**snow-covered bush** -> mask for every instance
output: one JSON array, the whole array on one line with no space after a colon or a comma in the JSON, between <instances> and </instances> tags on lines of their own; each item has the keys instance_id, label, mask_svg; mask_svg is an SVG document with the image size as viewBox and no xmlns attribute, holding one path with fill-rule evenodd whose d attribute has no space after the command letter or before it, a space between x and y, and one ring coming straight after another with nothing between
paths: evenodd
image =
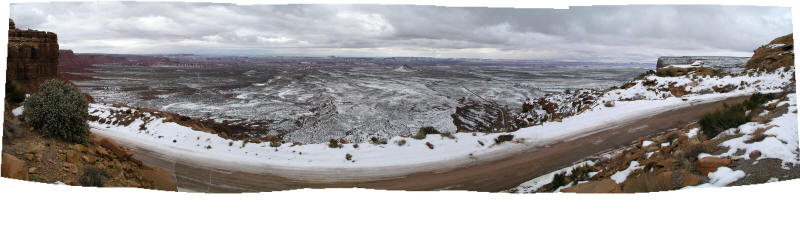
<instances>
[{"instance_id":1,"label":"snow-covered bush","mask_svg":"<svg viewBox=\"0 0 800 245\"><path fill-rule=\"evenodd\" d=\"M89 125L87 124L88 112L88 102L76 87L56 79L44 82L41 86L39 92L28 97L25 101L23 115L24 120L40 132L43 136L60 138L70 142L81 143L87 142L89 137Z\"/></svg>"},{"instance_id":2,"label":"snow-covered bush","mask_svg":"<svg viewBox=\"0 0 800 245\"><path fill-rule=\"evenodd\" d=\"M424 127L420 128L415 138L420 139L424 139L427 135L432 134L440 134L440 132L434 128L429 126Z\"/></svg>"}]
</instances>

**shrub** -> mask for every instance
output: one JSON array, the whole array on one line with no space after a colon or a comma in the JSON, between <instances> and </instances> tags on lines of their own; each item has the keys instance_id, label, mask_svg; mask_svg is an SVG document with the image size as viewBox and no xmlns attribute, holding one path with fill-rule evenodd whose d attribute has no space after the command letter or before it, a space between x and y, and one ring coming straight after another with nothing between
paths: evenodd
<instances>
[{"instance_id":1,"label":"shrub","mask_svg":"<svg viewBox=\"0 0 800 245\"><path fill-rule=\"evenodd\" d=\"M573 185L577 185L579 181L584 181L589 179L589 172L592 170L590 166L586 165L582 166L580 166L571 170L570 175L571 176Z\"/></svg>"},{"instance_id":2,"label":"shrub","mask_svg":"<svg viewBox=\"0 0 800 245\"><path fill-rule=\"evenodd\" d=\"M690 162L692 162L698 160L698 155L701 153L712 153L713 149L714 148L710 145L705 143L699 143L695 144L686 144L682 147L683 149L683 156L680 156Z\"/></svg>"},{"instance_id":3,"label":"shrub","mask_svg":"<svg viewBox=\"0 0 800 245\"><path fill-rule=\"evenodd\" d=\"M553 175L553 178L550 184L551 190L554 190L563 185L566 184L566 174L565 172L561 172Z\"/></svg>"},{"instance_id":4,"label":"shrub","mask_svg":"<svg viewBox=\"0 0 800 245\"><path fill-rule=\"evenodd\" d=\"M648 70L647 72L643 73L640 74L635 77L634 80L641 80L650 75L656 74L656 71L652 70Z\"/></svg>"},{"instance_id":5,"label":"shrub","mask_svg":"<svg viewBox=\"0 0 800 245\"><path fill-rule=\"evenodd\" d=\"M338 141L334 139L330 139L329 142L329 147L332 148L340 148L339 142Z\"/></svg>"},{"instance_id":6,"label":"shrub","mask_svg":"<svg viewBox=\"0 0 800 245\"><path fill-rule=\"evenodd\" d=\"M717 110L713 112L707 113L702 116L699 123L703 132L709 139L713 138L721 132L730 128L736 127L749 121L750 121L751 117L745 113L745 108L744 104L737 104L732 106L724 105L724 109Z\"/></svg>"},{"instance_id":7,"label":"shrub","mask_svg":"<svg viewBox=\"0 0 800 245\"><path fill-rule=\"evenodd\" d=\"M759 107L765 103L775 98L775 94L762 94L757 92L749 97L748 99L743 102L744 105L746 109L751 110L752 110Z\"/></svg>"},{"instance_id":8,"label":"shrub","mask_svg":"<svg viewBox=\"0 0 800 245\"><path fill-rule=\"evenodd\" d=\"M88 166L84 167L78 181L81 186L86 186L103 187L103 177L106 173L105 170L99 168L94 166Z\"/></svg>"},{"instance_id":9,"label":"shrub","mask_svg":"<svg viewBox=\"0 0 800 245\"><path fill-rule=\"evenodd\" d=\"M440 134L440 132L434 128L429 126L424 127L420 128L416 136L414 137L417 139L424 139L429 134Z\"/></svg>"},{"instance_id":10,"label":"shrub","mask_svg":"<svg viewBox=\"0 0 800 245\"><path fill-rule=\"evenodd\" d=\"M402 146L406 144L406 140L405 139L401 139L396 142L398 146Z\"/></svg>"},{"instance_id":11,"label":"shrub","mask_svg":"<svg viewBox=\"0 0 800 245\"><path fill-rule=\"evenodd\" d=\"M388 140L384 138L372 137L371 136L370 140L372 144L387 144L388 142Z\"/></svg>"},{"instance_id":12,"label":"shrub","mask_svg":"<svg viewBox=\"0 0 800 245\"><path fill-rule=\"evenodd\" d=\"M48 80L42 84L38 93L32 95L25 100L24 106L23 117L30 125L39 130L42 135L48 137L57 137L70 142L81 143L87 143L89 136L89 127L87 123L88 115L88 102L76 87L58 80Z\"/></svg>"},{"instance_id":13,"label":"shrub","mask_svg":"<svg viewBox=\"0 0 800 245\"><path fill-rule=\"evenodd\" d=\"M499 135L495 140L496 144L501 144L503 142L509 141L513 140L514 136L510 134L505 134L507 135Z\"/></svg>"},{"instance_id":14,"label":"shrub","mask_svg":"<svg viewBox=\"0 0 800 245\"><path fill-rule=\"evenodd\" d=\"M731 106L725 105L723 109L719 110L703 115L699 122L702 131L709 139L714 137L721 132L730 128L736 127L749 121L752 119L752 115L746 113L747 110L755 111L756 109L761 108L763 104L775 98L775 94L767 94L755 93L741 103Z\"/></svg>"},{"instance_id":15,"label":"shrub","mask_svg":"<svg viewBox=\"0 0 800 245\"><path fill-rule=\"evenodd\" d=\"M5 89L5 97L8 102L13 105L23 102L25 99L25 90L21 88L18 84L10 80L6 80Z\"/></svg>"}]
</instances>

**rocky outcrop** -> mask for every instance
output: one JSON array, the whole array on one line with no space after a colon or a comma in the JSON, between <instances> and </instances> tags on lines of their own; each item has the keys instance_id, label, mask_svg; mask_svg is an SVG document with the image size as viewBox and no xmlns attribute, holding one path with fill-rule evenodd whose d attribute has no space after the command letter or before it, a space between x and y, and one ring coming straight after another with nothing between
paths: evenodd
<instances>
[{"instance_id":1,"label":"rocky outcrop","mask_svg":"<svg viewBox=\"0 0 800 245\"><path fill-rule=\"evenodd\" d=\"M760 47L754 51L754 55L746 62L746 69L759 69L769 71L784 67L794 66L793 34L789 34L772 40L769 44Z\"/></svg>"},{"instance_id":2,"label":"rocky outcrop","mask_svg":"<svg viewBox=\"0 0 800 245\"><path fill-rule=\"evenodd\" d=\"M11 81L16 83L25 89L29 94L37 91L40 84L48 79L56 78L58 74L58 52L59 48L56 33L33 30L24 30L16 29L13 20L9 20L8 41L7 78Z\"/></svg>"},{"instance_id":3,"label":"rocky outcrop","mask_svg":"<svg viewBox=\"0 0 800 245\"><path fill-rule=\"evenodd\" d=\"M732 163L731 159L715 157L709 157L704 157L698 160L696 164L696 170L703 175L708 175L708 173L716 171L718 167L728 166Z\"/></svg>"},{"instance_id":4,"label":"rocky outcrop","mask_svg":"<svg viewBox=\"0 0 800 245\"><path fill-rule=\"evenodd\" d=\"M646 173L641 175L628 178L623 184L622 192L629 193L652 192L674 190L680 189L687 186L694 186L702 183L706 180L702 177L685 170L681 170L650 173Z\"/></svg>"},{"instance_id":5,"label":"rocky outcrop","mask_svg":"<svg viewBox=\"0 0 800 245\"><path fill-rule=\"evenodd\" d=\"M738 73L744 70L746 63L750 57L715 56L663 56L658 58L656 68L659 69L670 66L687 66L695 64L697 66L708 67L721 70L727 73Z\"/></svg>"},{"instance_id":6,"label":"rocky outcrop","mask_svg":"<svg viewBox=\"0 0 800 245\"><path fill-rule=\"evenodd\" d=\"M507 108L481 101L477 101L466 98L461 98L454 114L451 115L454 124L458 131L475 132L475 131L484 132L491 132L498 131L503 129L508 130L515 130L516 128L513 123L513 119Z\"/></svg>"},{"instance_id":7,"label":"rocky outcrop","mask_svg":"<svg viewBox=\"0 0 800 245\"><path fill-rule=\"evenodd\" d=\"M602 92L594 89L579 89L577 90L568 90L563 93L548 94L536 100L527 100L523 103L521 113L515 115L515 125L518 127L526 127L541 123L545 121L558 121L562 119L582 112L596 105L598 99Z\"/></svg>"}]
</instances>

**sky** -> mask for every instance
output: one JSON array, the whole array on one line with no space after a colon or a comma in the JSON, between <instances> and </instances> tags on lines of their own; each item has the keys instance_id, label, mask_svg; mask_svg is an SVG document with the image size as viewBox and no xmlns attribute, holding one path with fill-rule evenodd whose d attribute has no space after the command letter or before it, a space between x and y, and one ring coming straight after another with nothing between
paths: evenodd
<instances>
[{"instance_id":1,"label":"sky","mask_svg":"<svg viewBox=\"0 0 800 245\"><path fill-rule=\"evenodd\" d=\"M654 62L658 56L689 55L714 55L751 56L754 49L779 36L791 33L791 10L787 7L721 6L592 6L561 9L472 8L402 5L245 5L204 3L61 2L57 3L11 3L10 14L17 27L50 31L58 34L61 49L71 49L77 53L157 54L188 53L206 55L366 56L414 56L448 58L525 59L606 62Z\"/></svg>"}]
</instances>

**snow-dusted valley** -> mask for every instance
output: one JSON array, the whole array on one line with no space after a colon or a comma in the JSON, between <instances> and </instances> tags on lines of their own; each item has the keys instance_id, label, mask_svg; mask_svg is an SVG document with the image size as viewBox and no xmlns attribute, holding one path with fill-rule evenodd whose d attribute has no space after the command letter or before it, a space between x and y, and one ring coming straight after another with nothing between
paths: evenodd
<instances>
[{"instance_id":1,"label":"snow-dusted valley","mask_svg":"<svg viewBox=\"0 0 800 245\"><path fill-rule=\"evenodd\" d=\"M419 65L388 64L384 65L357 64L339 65L285 64L261 64L256 61L249 61L242 64L220 66L178 67L103 65L93 68L91 75L99 80L80 81L75 83L100 102L169 111L196 118L213 120L217 123L245 127L228 133L255 138L278 136L287 142L324 143L332 138L360 142L376 137L387 138L401 135L410 136L416 134L420 127L431 126L443 132L455 132L459 127L452 121L458 107L467 107L477 102L487 108L478 108L477 113L498 113L498 108L503 108L512 113L519 113L526 98L537 99L548 93L560 93L565 90L588 89L602 89L620 85L634 76L647 70L646 65L565 64L551 63L529 65L513 64L450 64L443 62Z\"/></svg>"}]
</instances>

